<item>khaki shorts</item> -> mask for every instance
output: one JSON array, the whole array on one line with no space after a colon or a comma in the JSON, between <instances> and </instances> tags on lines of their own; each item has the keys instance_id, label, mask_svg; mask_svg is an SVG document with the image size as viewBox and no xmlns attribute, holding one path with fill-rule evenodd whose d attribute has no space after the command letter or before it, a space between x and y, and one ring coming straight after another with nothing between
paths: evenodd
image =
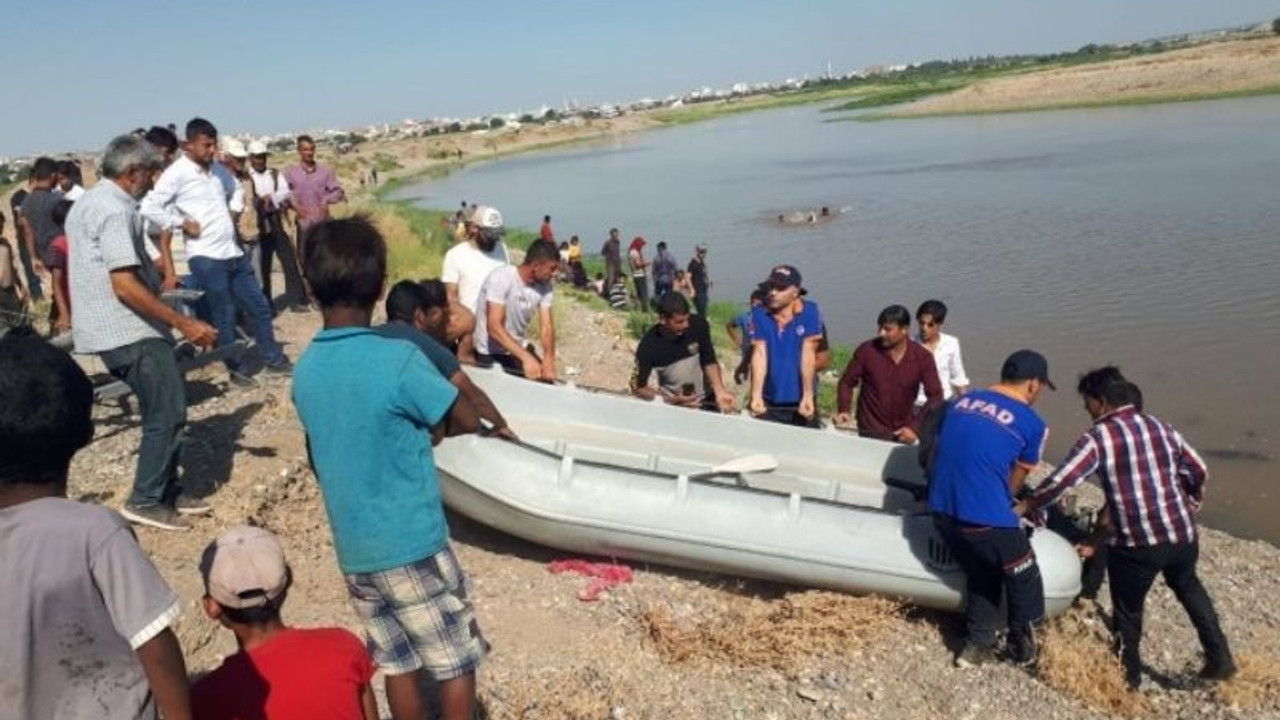
<instances>
[{"instance_id":1,"label":"khaki shorts","mask_svg":"<svg viewBox=\"0 0 1280 720\"><path fill-rule=\"evenodd\" d=\"M469 595L470 583L451 548L447 547L429 558L384 571L345 575L353 605L363 624L369 652L379 667L388 675L398 675L424 669L438 682L475 673L489 647L478 625Z\"/></svg>"}]
</instances>

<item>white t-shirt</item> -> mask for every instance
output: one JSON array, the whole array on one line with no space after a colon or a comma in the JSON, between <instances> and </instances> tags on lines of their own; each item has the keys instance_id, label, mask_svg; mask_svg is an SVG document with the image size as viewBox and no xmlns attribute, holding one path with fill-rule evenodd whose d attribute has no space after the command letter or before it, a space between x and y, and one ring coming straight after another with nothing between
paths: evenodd
<instances>
[{"instance_id":1,"label":"white t-shirt","mask_svg":"<svg viewBox=\"0 0 1280 720\"><path fill-rule=\"evenodd\" d=\"M954 387L961 387L969 385L970 381L967 377L963 364L960 346L957 338L941 332L937 347L932 350L942 388L944 400L948 400L954 396ZM926 398L921 387L916 401L916 405L922 405L926 402Z\"/></svg>"},{"instance_id":2,"label":"white t-shirt","mask_svg":"<svg viewBox=\"0 0 1280 720\"><path fill-rule=\"evenodd\" d=\"M443 262L441 280L447 284L453 284L457 286L459 302L472 312L475 313L482 283L495 268L509 264L509 257L505 243L499 241L489 253L482 252L473 242L466 241L456 245L446 252Z\"/></svg>"},{"instance_id":3,"label":"white t-shirt","mask_svg":"<svg viewBox=\"0 0 1280 720\"><path fill-rule=\"evenodd\" d=\"M548 283L537 283L527 286L520 277L517 266L503 265L493 270L483 282L479 297L485 301L478 304L478 310L475 314L474 344L477 352L485 354L506 354L505 350L495 341L491 342L487 324L487 306L491 303L505 305L504 326L520 345L526 345L526 331L531 321L541 308L550 308L553 300L553 286Z\"/></svg>"}]
</instances>

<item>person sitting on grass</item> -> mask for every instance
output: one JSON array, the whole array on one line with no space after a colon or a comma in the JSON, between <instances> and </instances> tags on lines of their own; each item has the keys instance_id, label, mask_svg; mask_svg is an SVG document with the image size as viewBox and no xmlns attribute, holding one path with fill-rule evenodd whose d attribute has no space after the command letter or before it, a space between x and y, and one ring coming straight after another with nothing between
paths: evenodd
<instances>
[{"instance_id":1,"label":"person sitting on grass","mask_svg":"<svg viewBox=\"0 0 1280 720\"><path fill-rule=\"evenodd\" d=\"M457 358L445 345L451 320L451 305L445 284L440 279L429 279L419 282L403 280L392 287L386 298L385 307L387 322L376 329L385 336L411 341L442 375L454 385L463 396L468 398L476 409L481 419L489 423L494 434L512 439L516 437L503 417L487 394L470 380Z\"/></svg>"},{"instance_id":2,"label":"person sitting on grass","mask_svg":"<svg viewBox=\"0 0 1280 720\"><path fill-rule=\"evenodd\" d=\"M679 293L669 292L657 300L658 322L647 331L637 346L630 384L630 393L645 399L654 399L660 395L667 404L728 412L735 409L736 401L724 386L721 371L710 335L710 329L705 317L691 315L690 303ZM649 376L656 371L659 387L649 387Z\"/></svg>"},{"instance_id":3,"label":"person sitting on grass","mask_svg":"<svg viewBox=\"0 0 1280 720\"><path fill-rule=\"evenodd\" d=\"M0 677L3 683L0 716L7 718L97 718L126 720L155 719L157 710L168 720L191 719L187 674L180 646L171 628L183 605L141 549L126 520L102 506L67 499L70 460L93 438L93 387L74 359L27 331L14 331L0 338L0 539L0 587L4 587L5 611L0 616Z\"/></svg>"},{"instance_id":4,"label":"person sitting on grass","mask_svg":"<svg viewBox=\"0 0 1280 720\"><path fill-rule=\"evenodd\" d=\"M304 241L304 275L321 309L324 325L296 365L292 393L330 522L338 562L376 664L384 672L389 706L395 720L427 717L421 684L428 673L437 684L441 716L446 720L470 720L476 708L476 672L487 650L469 595L469 582L451 548L431 444L448 433L476 432L480 422L469 402L410 343L381 336L370 328L374 307L385 288L387 253L385 241L366 216L323 221L310 228Z\"/></svg>"},{"instance_id":5,"label":"person sitting on grass","mask_svg":"<svg viewBox=\"0 0 1280 720\"><path fill-rule=\"evenodd\" d=\"M552 310L553 292L552 280L559 262L559 256L555 245L536 239L529 247L520 266L503 265L493 269L482 284L476 308L476 323L474 341L478 364L487 365L497 363L509 372L534 380L555 381L555 330ZM526 332L536 313L538 319L543 358L538 356L526 339Z\"/></svg>"},{"instance_id":6,"label":"person sitting on grass","mask_svg":"<svg viewBox=\"0 0 1280 720\"><path fill-rule=\"evenodd\" d=\"M379 716L371 683L375 668L362 642L353 633L341 628L296 629L285 625L280 614L292 578L279 539L264 528L240 526L223 531L205 550L199 565L205 588L203 607L207 617L233 632L239 650L192 686L192 703L196 720L327 718L334 720L377 720Z\"/></svg>"}]
</instances>

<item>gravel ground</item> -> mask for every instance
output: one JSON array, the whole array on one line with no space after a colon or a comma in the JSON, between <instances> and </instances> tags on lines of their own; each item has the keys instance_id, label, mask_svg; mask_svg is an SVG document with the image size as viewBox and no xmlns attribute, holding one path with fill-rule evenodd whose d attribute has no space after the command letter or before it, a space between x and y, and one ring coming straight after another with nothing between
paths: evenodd
<instances>
[{"instance_id":1,"label":"gravel ground","mask_svg":"<svg viewBox=\"0 0 1280 720\"><path fill-rule=\"evenodd\" d=\"M802 592L797 589L659 567L637 566L634 580L591 604L577 599L583 578L548 573L546 564L562 555L453 516L451 523L456 550L475 583L479 618L494 648L480 678L485 717L496 718L933 718L1070 718L1107 716L1080 698L1117 669L1081 656L1085 679L1061 690L1034 674L1004 665L957 671L949 662L959 640L959 617L898 607L884 616L884 604ZM177 628L192 673L208 671L235 647L231 635L205 618L197 603L202 592L197 567L200 550L225 526L246 522L267 526L281 536L297 579L284 610L290 624L356 626L334 559L331 538L315 481L306 467L301 430L289 401L288 380L268 380L260 389L229 388L222 371L209 369L189 377L190 423L184 448L186 481L196 491L209 493L216 512L189 533L167 534L140 528L139 539L188 606ZM1118 700L1143 705L1147 717L1214 718L1280 718L1280 578L1277 547L1208 530L1203 542L1202 574L1238 653L1248 664L1247 678L1215 690L1188 677L1201 661L1194 633L1168 590L1159 586L1150 596L1144 655L1160 680L1150 682L1141 697ZM71 497L118 507L130 484L139 436L137 421L113 405L98 409L98 438L74 461ZM620 386L625 380L631 346L617 316L570 307L560 353L566 367L578 369L582 384ZM699 646L696 632L682 636L691 658L681 661L662 651L648 622L657 611L688 631L699 622L720 624L719 641ZM1081 609L1051 643L1065 637L1093 652L1105 647L1106 598L1098 608ZM295 358L319 326L319 315L283 314L276 327ZM734 644L767 640L773 635L812 640L814 655L796 646L745 662L735 655ZM788 618L781 610L804 603L829 608L821 618L822 634L838 630L848 643L811 633L815 615Z\"/></svg>"}]
</instances>

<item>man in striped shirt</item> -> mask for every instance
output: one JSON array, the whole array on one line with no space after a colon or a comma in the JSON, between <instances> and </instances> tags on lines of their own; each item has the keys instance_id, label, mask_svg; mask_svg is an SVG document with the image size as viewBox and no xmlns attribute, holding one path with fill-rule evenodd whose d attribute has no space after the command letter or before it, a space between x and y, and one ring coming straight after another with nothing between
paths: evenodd
<instances>
[{"instance_id":1,"label":"man in striped shirt","mask_svg":"<svg viewBox=\"0 0 1280 720\"><path fill-rule=\"evenodd\" d=\"M1095 424L1076 441L1067 458L1025 504L1029 511L1055 502L1065 491L1097 473L1107 499L1106 518L1111 531L1107 561L1114 615L1113 623L1127 683L1135 688L1141 683L1140 645L1144 600L1157 575L1161 573L1195 626L1207 660L1200 674L1205 679L1228 679L1237 671L1211 599L1195 573L1199 549L1195 517L1201 507L1207 468L1196 452L1173 427L1133 407L1131 386L1115 367L1104 367L1083 375L1077 389Z\"/></svg>"}]
</instances>

